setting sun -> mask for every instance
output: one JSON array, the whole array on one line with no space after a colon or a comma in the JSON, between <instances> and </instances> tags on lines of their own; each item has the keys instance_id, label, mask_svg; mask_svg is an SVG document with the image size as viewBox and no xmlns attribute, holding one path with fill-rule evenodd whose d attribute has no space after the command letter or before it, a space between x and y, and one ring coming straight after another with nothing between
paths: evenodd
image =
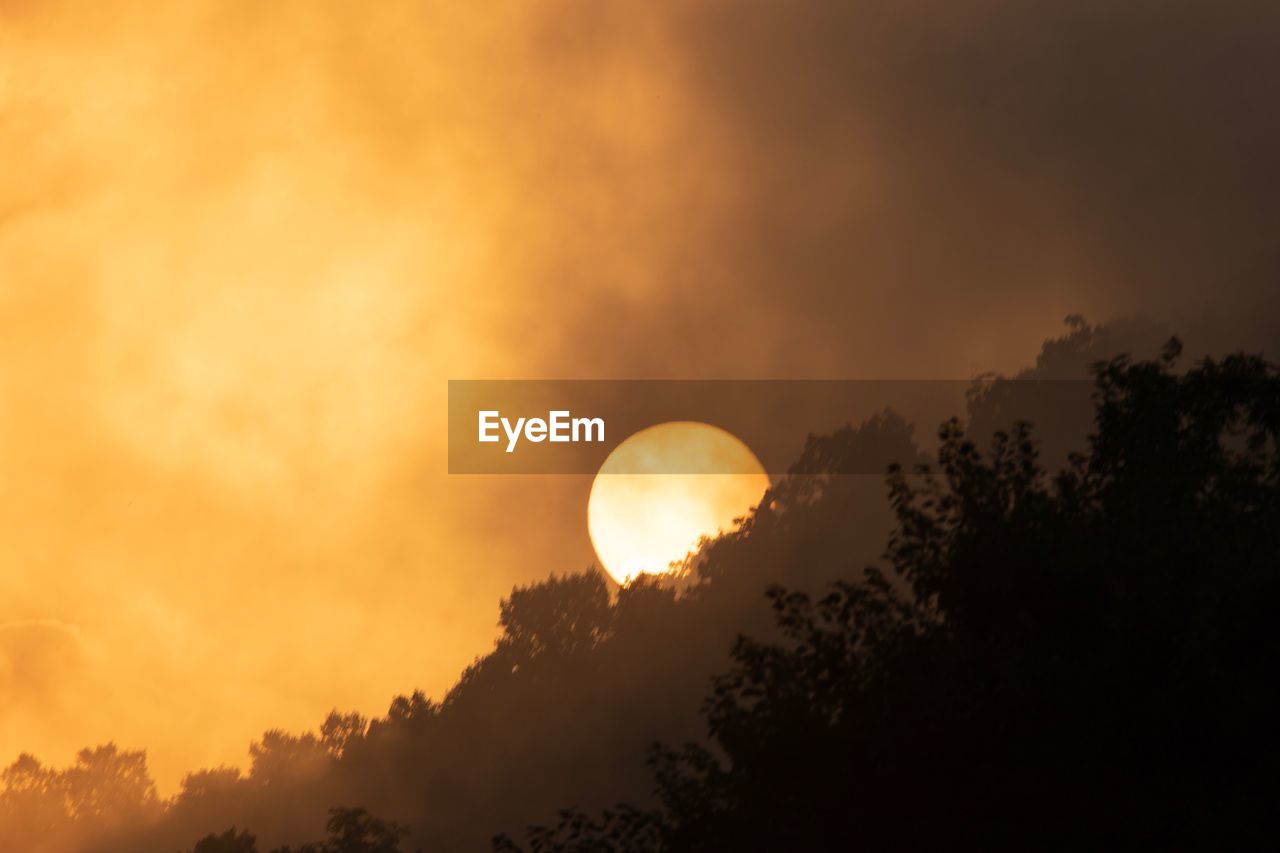
<instances>
[{"instance_id":1,"label":"setting sun","mask_svg":"<svg viewBox=\"0 0 1280 853\"><path fill-rule=\"evenodd\" d=\"M771 483L760 462L743 442L720 428L697 422L668 422L639 431L614 449L595 477L588 503L588 524L591 540L604 569L622 585L640 573L664 573L696 547L700 539L726 531L758 502Z\"/></svg>"}]
</instances>

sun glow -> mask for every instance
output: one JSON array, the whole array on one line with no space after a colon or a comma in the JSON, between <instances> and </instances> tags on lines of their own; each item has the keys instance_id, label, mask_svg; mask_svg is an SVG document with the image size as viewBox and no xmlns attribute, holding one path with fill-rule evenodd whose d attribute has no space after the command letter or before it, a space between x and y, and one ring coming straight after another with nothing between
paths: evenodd
<instances>
[{"instance_id":1,"label":"sun glow","mask_svg":"<svg viewBox=\"0 0 1280 853\"><path fill-rule=\"evenodd\" d=\"M669 422L638 431L613 450L595 477L588 503L588 531L601 564L614 579L623 585L642 573L664 573L696 547L700 539L727 531L759 501L771 483L760 462L743 442L720 428L697 422Z\"/></svg>"}]
</instances>

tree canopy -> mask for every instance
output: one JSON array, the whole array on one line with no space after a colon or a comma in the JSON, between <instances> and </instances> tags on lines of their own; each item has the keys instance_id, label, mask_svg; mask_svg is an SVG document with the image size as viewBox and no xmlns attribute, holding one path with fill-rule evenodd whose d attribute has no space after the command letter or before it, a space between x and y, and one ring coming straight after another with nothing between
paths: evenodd
<instances>
[{"instance_id":1,"label":"tree canopy","mask_svg":"<svg viewBox=\"0 0 1280 853\"><path fill-rule=\"evenodd\" d=\"M1280 705L1277 593L1280 585L1280 374L1261 360L1237 355L1175 372L1179 346L1173 340L1159 361L1114 360L1096 367L1096 426L1087 450L1054 476L1042 469L1029 424L997 435L984 452L953 421L942 428L938 468L922 479L897 469L890 478L890 499L898 523L887 548L888 571L870 568L860 582L838 582L819 597L775 587L768 593L784 639L777 643L741 637L704 708L711 744L653 750L657 807L621 806L594 817L570 808L555 826L530 829L526 843L531 851L644 851L915 849L1255 848L1273 835L1271 784L1280 765L1270 733ZM503 835L494 848L513 852L521 846Z\"/></svg>"},{"instance_id":2,"label":"tree canopy","mask_svg":"<svg viewBox=\"0 0 1280 853\"><path fill-rule=\"evenodd\" d=\"M23 755L0 776L0 848L45 853L173 853L404 853L416 849L476 849L502 830L495 849L507 851L658 851L896 848L1257 847L1269 838L1267 785L1280 763L1267 735L1277 712L1277 586L1280 575L1280 376L1274 366L1250 356L1205 359L1182 371L1175 341L1158 360L1115 359L1096 364L1090 437L1073 441L1078 422L1019 423L1016 397L997 382L972 396L967 426L944 424L936 454L921 453L909 424L890 412L807 442L795 465L737 530L706 544L678 582L645 580L614 591L597 571L563 575L515 589L499 606L499 638L438 702L417 691L395 698L382 718L334 711L314 732L268 731L251 746L248 771L222 767L193 772L170 801L158 799L142 753L109 746L84 751L65 769ZM1091 329L1078 329L1051 351L1050 373L1101 346ZM1038 456L1039 437L1049 431L1055 448L1079 447L1065 468ZM890 471L887 482L854 474L872 463Z\"/></svg>"}]
</instances>

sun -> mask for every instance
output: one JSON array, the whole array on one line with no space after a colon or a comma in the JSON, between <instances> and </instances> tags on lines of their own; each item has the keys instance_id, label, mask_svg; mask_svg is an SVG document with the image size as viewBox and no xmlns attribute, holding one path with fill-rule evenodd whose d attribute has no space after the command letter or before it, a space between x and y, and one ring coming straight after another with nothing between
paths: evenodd
<instances>
[{"instance_id":1,"label":"sun","mask_svg":"<svg viewBox=\"0 0 1280 853\"><path fill-rule=\"evenodd\" d=\"M588 532L602 567L621 585L644 573L663 574L695 548L701 538L726 531L760 501L771 481L755 454L742 441L723 429L701 422L668 422L640 430L615 447L595 477L588 502Z\"/></svg>"}]
</instances>

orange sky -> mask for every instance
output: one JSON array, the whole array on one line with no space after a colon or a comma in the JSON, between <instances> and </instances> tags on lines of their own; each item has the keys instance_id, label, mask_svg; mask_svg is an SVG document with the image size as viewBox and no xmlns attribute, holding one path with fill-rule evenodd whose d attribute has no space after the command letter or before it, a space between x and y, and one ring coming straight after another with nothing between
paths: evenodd
<instances>
[{"instance_id":1,"label":"orange sky","mask_svg":"<svg viewBox=\"0 0 1280 853\"><path fill-rule=\"evenodd\" d=\"M1068 311L1131 310L1107 284L1132 272L1110 257L1081 183L1062 166L1010 160L963 121L945 146L966 168L949 169L928 151L934 114L903 114L860 65L804 72L795 57L852 62L811 26L788 34L767 75L734 51L771 31L728 15L660 12L658 4L535 4L310 3L71 4L2 0L0 13L0 455L0 761L24 751L64 764L76 748L109 740L146 749L163 791L196 766L242 762L249 741L268 727L313 727L331 707L380 714L393 694L420 687L438 695L493 636L497 599L513 585L589 562L583 478L448 478L444 472L445 379L483 377L959 376L1026 364ZM837 98L821 89L831 72L855 81ZM1151 237L1178 237L1185 223L1169 221Z\"/></svg>"},{"instance_id":2,"label":"orange sky","mask_svg":"<svg viewBox=\"0 0 1280 853\"><path fill-rule=\"evenodd\" d=\"M519 355L497 346L494 330L513 320L516 272L537 246L496 246L520 211L508 195L528 166L498 156L497 100L518 94L490 86L478 42L504 53L523 48L493 22L469 20L470 33L424 27L411 44L394 9L351 32L349 18L311 14L304 6L187 7L190 12L53 10L32 3L5 18L3 145L14 168L0 174L0 350L5 368L0 374L0 688L0 751L7 759L23 749L62 763L80 746L108 739L146 748L163 788L198 764L242 761L249 739L270 726L311 727L330 706L381 713L393 694L416 686L440 692L492 635L497 599L514 580L542 573L515 558L539 552L536 535L517 547L473 534L467 503L486 497L480 483L443 489L444 379L452 374L512 371ZM585 537L552 553L586 563ZM583 98L582 113L606 109Z\"/></svg>"}]
</instances>

